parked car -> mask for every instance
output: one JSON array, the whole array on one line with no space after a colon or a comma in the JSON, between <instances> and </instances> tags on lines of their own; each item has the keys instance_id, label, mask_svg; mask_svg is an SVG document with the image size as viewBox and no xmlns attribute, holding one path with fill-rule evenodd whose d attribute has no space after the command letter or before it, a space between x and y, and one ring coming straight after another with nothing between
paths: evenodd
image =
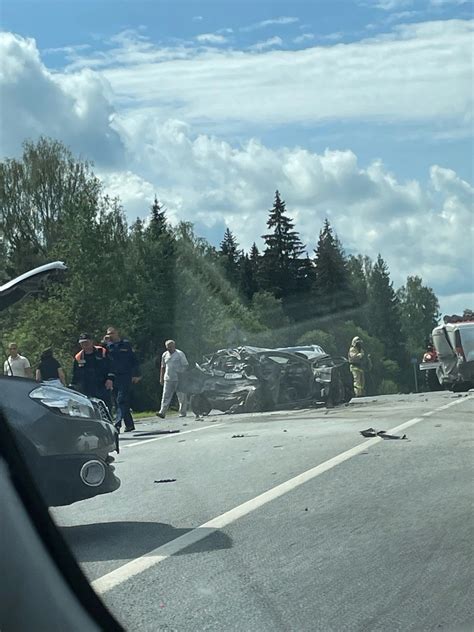
<instances>
[{"instance_id":1,"label":"parked car","mask_svg":"<svg viewBox=\"0 0 474 632\"><path fill-rule=\"evenodd\" d=\"M439 364L436 370L437 376L441 385L454 391L466 391L474 387L474 318L470 320L460 320L447 317L444 324L433 329L432 336Z\"/></svg>"},{"instance_id":2,"label":"parked car","mask_svg":"<svg viewBox=\"0 0 474 632\"><path fill-rule=\"evenodd\" d=\"M46 382L38 383L31 379L0 375L0 405L28 462L47 503L54 506L70 504L74 502L118 489L120 481L114 474L113 457L111 453L120 451L118 435L106 406L102 401L89 398L80 393L64 387L50 385ZM27 296L39 292L44 281L64 272L67 267L61 262L54 262L30 271L0 287L0 311Z\"/></svg>"},{"instance_id":3,"label":"parked car","mask_svg":"<svg viewBox=\"0 0 474 632\"><path fill-rule=\"evenodd\" d=\"M346 358L332 357L317 345L299 347L267 349L246 346L234 349L223 349L208 357L193 369L181 375L179 389L191 394L191 407L196 415L207 414L213 409L231 413L238 412L252 412L320 405L334 406L349 401L354 395L352 378Z\"/></svg>"}]
</instances>

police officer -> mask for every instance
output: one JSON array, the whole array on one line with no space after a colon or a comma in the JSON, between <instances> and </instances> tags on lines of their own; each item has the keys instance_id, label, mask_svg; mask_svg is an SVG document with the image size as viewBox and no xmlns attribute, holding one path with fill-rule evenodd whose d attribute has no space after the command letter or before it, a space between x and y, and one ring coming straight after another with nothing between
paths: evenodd
<instances>
[{"instance_id":1,"label":"police officer","mask_svg":"<svg viewBox=\"0 0 474 632\"><path fill-rule=\"evenodd\" d=\"M130 342L126 339L121 338L118 330L114 327L110 325L104 338L113 362L115 374L114 387L114 392L116 404L116 428L120 430L123 419L125 426L125 432L129 432L135 430L133 418L130 411L131 401L130 402L132 384L136 384L140 379L139 364Z\"/></svg>"},{"instance_id":2,"label":"police officer","mask_svg":"<svg viewBox=\"0 0 474 632\"><path fill-rule=\"evenodd\" d=\"M114 378L114 373L111 359L107 349L101 346L95 346L91 335L86 333L81 333L78 341L81 346L81 350L75 355L73 367L72 386L86 395L92 397L102 399L106 404L110 411L111 405L111 393L113 388Z\"/></svg>"}]
</instances>

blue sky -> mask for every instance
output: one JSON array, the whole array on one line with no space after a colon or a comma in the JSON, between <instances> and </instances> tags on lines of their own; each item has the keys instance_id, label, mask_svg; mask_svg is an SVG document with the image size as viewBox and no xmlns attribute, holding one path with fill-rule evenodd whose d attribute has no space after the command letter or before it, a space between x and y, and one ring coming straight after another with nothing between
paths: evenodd
<instances>
[{"instance_id":1,"label":"blue sky","mask_svg":"<svg viewBox=\"0 0 474 632\"><path fill-rule=\"evenodd\" d=\"M463 308L472 290L472 184L473 176L472 127L472 2L449 0L212 1L184 1L3 0L0 11L2 33L2 155L18 155L22 140L44 134L60 138L76 152L93 160L109 192L120 196L129 217L145 216L155 192L166 205L172 220L194 221L198 233L217 243L228 225L246 248L263 233L274 190L279 187L310 251L325 216L330 218L348 252L383 253L397 286L410 274L420 274L440 295L445 312Z\"/></svg>"}]
</instances>

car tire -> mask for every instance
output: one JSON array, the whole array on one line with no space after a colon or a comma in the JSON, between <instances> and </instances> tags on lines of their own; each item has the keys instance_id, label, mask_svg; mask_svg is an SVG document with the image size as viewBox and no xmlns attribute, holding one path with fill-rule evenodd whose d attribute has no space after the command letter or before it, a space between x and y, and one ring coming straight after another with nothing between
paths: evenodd
<instances>
[{"instance_id":1,"label":"car tire","mask_svg":"<svg viewBox=\"0 0 474 632\"><path fill-rule=\"evenodd\" d=\"M248 393L245 400L245 407L244 405L245 412L260 412L264 410L264 405L262 393L260 388L256 388Z\"/></svg>"},{"instance_id":2,"label":"car tire","mask_svg":"<svg viewBox=\"0 0 474 632\"><path fill-rule=\"evenodd\" d=\"M453 384L452 391L456 393L465 392L469 391L473 386L472 383L468 382L463 382L459 383Z\"/></svg>"},{"instance_id":3,"label":"car tire","mask_svg":"<svg viewBox=\"0 0 474 632\"><path fill-rule=\"evenodd\" d=\"M341 404L346 401L346 395L344 385L340 376L337 374L331 382L330 386L329 393L326 404L327 407L333 407Z\"/></svg>"},{"instance_id":4,"label":"car tire","mask_svg":"<svg viewBox=\"0 0 474 632\"><path fill-rule=\"evenodd\" d=\"M212 406L209 400L205 395L201 394L193 395L191 402L191 408L193 412L196 416L208 416L212 409Z\"/></svg>"}]
</instances>

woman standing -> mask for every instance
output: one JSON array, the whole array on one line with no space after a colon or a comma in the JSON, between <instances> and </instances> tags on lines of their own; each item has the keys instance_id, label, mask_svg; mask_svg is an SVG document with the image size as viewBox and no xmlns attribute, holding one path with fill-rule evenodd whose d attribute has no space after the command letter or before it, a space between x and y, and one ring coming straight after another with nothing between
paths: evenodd
<instances>
[{"instance_id":1,"label":"woman standing","mask_svg":"<svg viewBox=\"0 0 474 632\"><path fill-rule=\"evenodd\" d=\"M36 370L36 381L40 382L42 381L46 381L54 385L61 386L65 386L65 374L60 364L56 358L53 357L53 349L49 348L41 353L39 365Z\"/></svg>"}]
</instances>

